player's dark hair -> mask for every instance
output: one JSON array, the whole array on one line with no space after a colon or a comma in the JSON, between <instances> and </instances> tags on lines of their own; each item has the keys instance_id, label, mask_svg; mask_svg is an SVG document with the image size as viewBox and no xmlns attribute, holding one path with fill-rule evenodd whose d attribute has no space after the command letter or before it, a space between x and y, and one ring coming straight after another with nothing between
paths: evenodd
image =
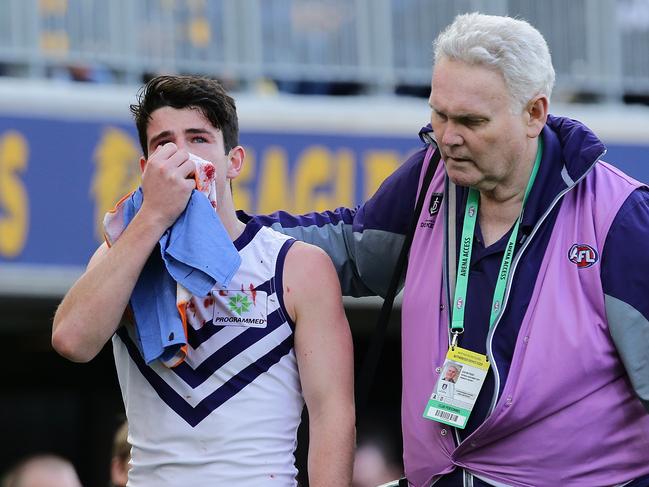
<instances>
[{"instance_id":1,"label":"player's dark hair","mask_svg":"<svg viewBox=\"0 0 649 487\"><path fill-rule=\"evenodd\" d=\"M197 76L180 76L165 75L154 77L139 90L136 103L129 106L134 117L139 139L144 155L148 158L147 135L147 129L153 112L158 109L167 106L179 109L192 108L199 110L213 126L222 131L226 153L238 144L238 121L234 99L230 97L219 82L213 79Z\"/></svg>"}]
</instances>

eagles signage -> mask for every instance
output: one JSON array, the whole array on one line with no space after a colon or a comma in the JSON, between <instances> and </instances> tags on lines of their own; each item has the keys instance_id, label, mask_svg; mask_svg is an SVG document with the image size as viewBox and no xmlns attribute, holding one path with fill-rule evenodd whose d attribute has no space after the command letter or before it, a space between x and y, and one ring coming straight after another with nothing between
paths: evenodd
<instances>
[{"instance_id":1,"label":"eagles signage","mask_svg":"<svg viewBox=\"0 0 649 487\"><path fill-rule=\"evenodd\" d=\"M138 160L141 153L135 130L129 122L60 120L55 118L5 117L0 116L0 294L12 291L23 277L38 281L21 290L38 293L40 278L50 271L57 275L67 270L77 275L102 240L102 217L123 195L137 187L140 175ZM354 206L373 193L378 186L418 144L416 137L380 137L361 135L250 132L242 131L240 140L247 153L245 170L233 184L235 201L239 208L251 213L268 213L281 209L297 213L346 206ZM70 282L60 285L62 293Z\"/></svg>"}]
</instances>

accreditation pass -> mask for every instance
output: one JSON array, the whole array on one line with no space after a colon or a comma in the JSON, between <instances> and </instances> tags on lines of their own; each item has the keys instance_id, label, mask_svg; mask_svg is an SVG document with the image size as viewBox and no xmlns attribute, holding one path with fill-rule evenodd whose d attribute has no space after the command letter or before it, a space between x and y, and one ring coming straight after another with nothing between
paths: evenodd
<instances>
[{"instance_id":1,"label":"accreditation pass","mask_svg":"<svg viewBox=\"0 0 649 487\"><path fill-rule=\"evenodd\" d=\"M486 356L460 347L456 347L448 351L440 376L428 401L423 416L428 419L456 427L464 430L490 366Z\"/></svg>"}]
</instances>

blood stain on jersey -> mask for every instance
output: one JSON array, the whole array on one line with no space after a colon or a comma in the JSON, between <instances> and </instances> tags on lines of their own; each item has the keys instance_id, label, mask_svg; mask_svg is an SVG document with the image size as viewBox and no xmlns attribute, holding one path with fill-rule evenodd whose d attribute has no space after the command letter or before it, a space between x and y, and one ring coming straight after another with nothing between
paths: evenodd
<instances>
[{"instance_id":1,"label":"blood stain on jersey","mask_svg":"<svg viewBox=\"0 0 649 487\"><path fill-rule=\"evenodd\" d=\"M193 317L196 317L196 310L194 302L190 299L186 304L186 310L190 310L192 313Z\"/></svg>"}]
</instances>

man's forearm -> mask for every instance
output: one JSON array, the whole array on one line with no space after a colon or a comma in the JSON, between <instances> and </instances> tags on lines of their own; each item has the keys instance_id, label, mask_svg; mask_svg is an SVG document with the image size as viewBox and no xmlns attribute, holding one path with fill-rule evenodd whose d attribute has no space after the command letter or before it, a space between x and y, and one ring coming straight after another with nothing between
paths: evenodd
<instances>
[{"instance_id":1,"label":"man's forearm","mask_svg":"<svg viewBox=\"0 0 649 487\"><path fill-rule=\"evenodd\" d=\"M88 269L69 291L56 312L53 324L52 344L60 354L73 361L84 362L91 360L101 349L114 333L118 327L136 282L143 267L161 235L160 226L152 223L138 214L112 248L100 250L90 262Z\"/></svg>"},{"instance_id":2,"label":"man's forearm","mask_svg":"<svg viewBox=\"0 0 649 487\"><path fill-rule=\"evenodd\" d=\"M355 444L355 417L352 405L351 411L328 411L317 418L310 418L309 433L309 449L308 460L309 482L312 487L351 486L353 467L353 459Z\"/></svg>"}]
</instances>

